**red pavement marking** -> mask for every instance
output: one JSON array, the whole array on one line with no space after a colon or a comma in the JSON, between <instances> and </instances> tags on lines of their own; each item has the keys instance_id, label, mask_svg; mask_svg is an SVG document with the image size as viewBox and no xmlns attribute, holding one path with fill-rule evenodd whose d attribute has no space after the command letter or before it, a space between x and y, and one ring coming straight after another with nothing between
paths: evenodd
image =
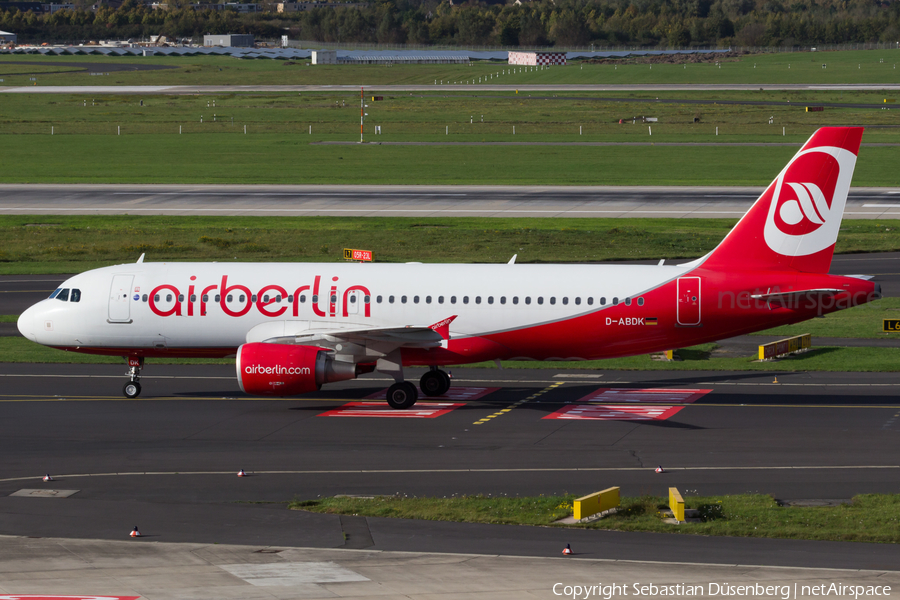
<instances>
[{"instance_id":1,"label":"red pavement marking","mask_svg":"<svg viewBox=\"0 0 900 600\"><path fill-rule=\"evenodd\" d=\"M629 420L633 421L666 420L684 408L683 406L646 405L642 406L617 406L590 404L573 404L564 407L542 419L587 420Z\"/></svg>"},{"instance_id":2,"label":"red pavement marking","mask_svg":"<svg viewBox=\"0 0 900 600\"><path fill-rule=\"evenodd\" d=\"M139 600L140 596L118 596L96 595L48 595L40 594L36 595L28 594L10 594L0 593L0 600L92 600Z\"/></svg>"},{"instance_id":3,"label":"red pavement marking","mask_svg":"<svg viewBox=\"0 0 900 600\"><path fill-rule=\"evenodd\" d=\"M707 389L659 389L655 388L645 389L621 388L600 388L576 401L579 402L631 403L648 402L678 404L688 404L696 401L713 390Z\"/></svg>"},{"instance_id":4,"label":"red pavement marking","mask_svg":"<svg viewBox=\"0 0 900 600\"><path fill-rule=\"evenodd\" d=\"M441 396L427 398L434 399L457 401L467 401L479 399L499 389L498 387L451 387L447 393ZM365 399L386 399L387 387L385 389L365 397ZM423 399L427 397L422 393L421 389L417 387L419 398Z\"/></svg>"},{"instance_id":5,"label":"red pavement marking","mask_svg":"<svg viewBox=\"0 0 900 600\"><path fill-rule=\"evenodd\" d=\"M418 403L411 408L400 410L392 408L384 402L350 402L335 409L319 414L318 417L368 417L391 418L435 418L448 413L455 409L465 405L464 403L437 402L428 402Z\"/></svg>"}]
</instances>

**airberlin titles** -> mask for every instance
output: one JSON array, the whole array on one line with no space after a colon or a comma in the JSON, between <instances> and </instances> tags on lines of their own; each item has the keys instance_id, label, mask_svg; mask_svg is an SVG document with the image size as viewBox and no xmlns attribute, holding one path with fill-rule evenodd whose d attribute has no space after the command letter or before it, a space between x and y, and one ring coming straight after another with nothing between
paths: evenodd
<instances>
[{"instance_id":1,"label":"airberlin titles","mask_svg":"<svg viewBox=\"0 0 900 600\"><path fill-rule=\"evenodd\" d=\"M337 317L338 283L339 277L333 277L327 299L327 313L320 305L320 291L322 276L316 275L312 285L301 285L289 293L285 287L273 284L264 286L254 295L247 286L237 283L229 284L228 275L223 275L220 284L212 284L199 289L195 283L197 276L191 276L186 296L173 284L163 284L156 287L149 294L148 303L151 311L158 316L206 316L211 294L215 294L213 303L218 303L224 314L231 317L240 317L246 315L254 305L263 316L278 317L286 313L289 307L280 303L288 298L293 318L299 316L299 304L306 302L303 293L312 290L311 307L317 317ZM355 300L361 294L364 317L371 317L370 292L366 286L352 285L342 291L341 316L348 317L351 294ZM175 303L169 308L160 308L159 303L169 304L172 300L161 300L164 292L173 297Z\"/></svg>"}]
</instances>

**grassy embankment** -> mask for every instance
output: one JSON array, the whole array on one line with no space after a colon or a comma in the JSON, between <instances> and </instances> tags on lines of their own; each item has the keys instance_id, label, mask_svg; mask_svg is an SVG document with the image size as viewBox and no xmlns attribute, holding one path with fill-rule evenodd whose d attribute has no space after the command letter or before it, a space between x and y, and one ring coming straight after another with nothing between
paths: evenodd
<instances>
[{"instance_id":1,"label":"grassy embankment","mask_svg":"<svg viewBox=\"0 0 900 600\"><path fill-rule=\"evenodd\" d=\"M623 498L619 512L593 523L576 527L595 529L711 535L889 543L900 543L900 495L871 494L855 496L850 503L832 507L786 507L766 495L744 495L705 497L685 497L686 508L699 510L704 522L678 525L664 523L659 514L666 503L666 499L655 497ZM522 498L474 496L439 498L374 497L370 499L343 497L291 502L290 508L324 513L447 521L548 526L572 513L574 495Z\"/></svg>"}]
</instances>

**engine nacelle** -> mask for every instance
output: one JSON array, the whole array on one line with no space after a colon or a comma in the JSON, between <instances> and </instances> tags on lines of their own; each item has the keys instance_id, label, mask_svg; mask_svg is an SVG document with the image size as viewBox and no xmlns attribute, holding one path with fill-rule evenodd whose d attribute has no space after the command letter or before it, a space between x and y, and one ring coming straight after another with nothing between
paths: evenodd
<instances>
[{"instance_id":1,"label":"engine nacelle","mask_svg":"<svg viewBox=\"0 0 900 600\"><path fill-rule=\"evenodd\" d=\"M247 343L238 348L236 359L237 378L242 391L252 395L291 396L318 390L322 384L355 378L360 371L356 364L336 361L329 354L327 349L311 346L262 343Z\"/></svg>"}]
</instances>

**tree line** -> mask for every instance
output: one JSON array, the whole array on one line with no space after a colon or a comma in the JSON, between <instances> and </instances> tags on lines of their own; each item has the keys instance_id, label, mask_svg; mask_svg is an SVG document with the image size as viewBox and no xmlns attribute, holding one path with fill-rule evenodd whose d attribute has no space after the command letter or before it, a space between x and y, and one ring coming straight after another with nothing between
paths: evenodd
<instances>
[{"instance_id":1,"label":"tree line","mask_svg":"<svg viewBox=\"0 0 900 600\"><path fill-rule=\"evenodd\" d=\"M521 4L487 4L473 0L451 6L448 0L385 0L334 8L318 8L296 13L276 13L271 5L262 5L264 12L241 14L228 10L194 10L173 0L170 10L155 10L133 0L128 0L117 10L104 6L93 12L84 7L41 14L0 7L0 29L18 34L20 43L61 42L77 43L101 39L141 39L154 35L201 40L204 34L249 33L260 39L278 39L286 33L290 38L322 42L515 47L572 47L624 45L650 47L735 46L804 46L827 44L900 41L900 0L555 0L538 0Z\"/></svg>"}]
</instances>

